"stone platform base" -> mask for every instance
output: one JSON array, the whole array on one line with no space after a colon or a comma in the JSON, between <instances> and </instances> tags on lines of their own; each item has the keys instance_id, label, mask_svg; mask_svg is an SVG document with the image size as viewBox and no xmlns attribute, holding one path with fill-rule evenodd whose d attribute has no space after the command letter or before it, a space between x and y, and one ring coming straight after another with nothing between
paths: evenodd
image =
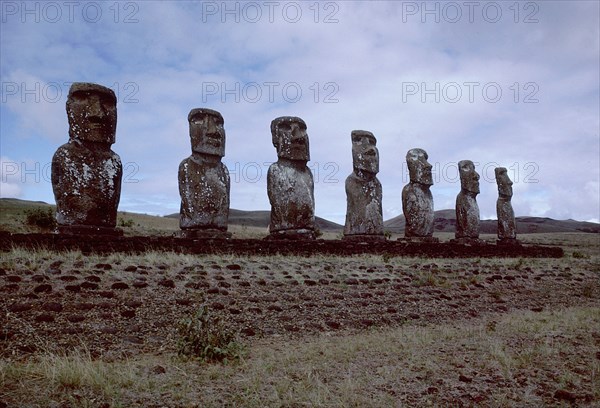
<instances>
[{"instance_id":1,"label":"stone platform base","mask_svg":"<svg viewBox=\"0 0 600 408\"><path fill-rule=\"evenodd\" d=\"M189 229L187 230L181 230L174 233L174 237L178 238L187 239L227 239L231 238L232 234L222 230L212 229Z\"/></svg>"},{"instance_id":2,"label":"stone platform base","mask_svg":"<svg viewBox=\"0 0 600 408\"><path fill-rule=\"evenodd\" d=\"M148 251L164 251L191 254L227 254L260 256L285 255L305 256L326 255L349 256L364 254L395 256L438 258L475 257L531 258L538 257L550 258L561 257L565 254L562 248L543 245L496 245L492 243L485 245L466 245L444 242L437 243L389 241L390 240L368 243L344 240L300 239L196 239L154 236L139 236L129 237L101 235L43 234L13 234L0 231L0 253L18 247L36 250L42 248L55 251L65 251L78 250L85 254L98 253L104 254L117 252L128 253L142 253Z\"/></svg>"},{"instance_id":3,"label":"stone platform base","mask_svg":"<svg viewBox=\"0 0 600 408\"><path fill-rule=\"evenodd\" d=\"M498 239L496 242L497 245L510 246L520 246L522 245L521 242L516 239L512 238L514 239Z\"/></svg>"},{"instance_id":4,"label":"stone platform base","mask_svg":"<svg viewBox=\"0 0 600 408\"><path fill-rule=\"evenodd\" d=\"M263 239L267 240L312 240L316 239L316 235L314 230L304 229L295 229L293 230L283 230L272 232L268 236Z\"/></svg>"},{"instance_id":5,"label":"stone platform base","mask_svg":"<svg viewBox=\"0 0 600 408\"><path fill-rule=\"evenodd\" d=\"M478 238L461 237L463 238L458 238L450 240L449 242L453 244L472 246L482 246L487 245L487 242Z\"/></svg>"},{"instance_id":6,"label":"stone platform base","mask_svg":"<svg viewBox=\"0 0 600 408\"><path fill-rule=\"evenodd\" d=\"M72 226L58 226L56 231L58 234L73 235L90 235L113 236L118 237L123 235L123 230L119 228L104 227L96 226L74 225Z\"/></svg>"},{"instance_id":7,"label":"stone platform base","mask_svg":"<svg viewBox=\"0 0 600 408\"><path fill-rule=\"evenodd\" d=\"M415 243L438 243L440 242L438 238L432 237L405 237L403 238L399 238L396 240L402 242Z\"/></svg>"},{"instance_id":8,"label":"stone platform base","mask_svg":"<svg viewBox=\"0 0 600 408\"><path fill-rule=\"evenodd\" d=\"M376 242L384 242L386 239L384 235L375 235L369 234L371 235L363 234L353 234L349 235L344 235L341 240L359 243L363 242L367 243Z\"/></svg>"}]
</instances>

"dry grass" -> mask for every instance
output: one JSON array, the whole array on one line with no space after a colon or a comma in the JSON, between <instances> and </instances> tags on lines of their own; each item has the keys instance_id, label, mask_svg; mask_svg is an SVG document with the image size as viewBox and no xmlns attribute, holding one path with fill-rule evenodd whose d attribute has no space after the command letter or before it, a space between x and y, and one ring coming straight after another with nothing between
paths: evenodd
<instances>
[{"instance_id":1,"label":"dry grass","mask_svg":"<svg viewBox=\"0 0 600 408\"><path fill-rule=\"evenodd\" d=\"M357 335L312 337L297 341L270 341L252 345L247 359L238 364L201 366L169 356L142 355L122 362L94 361L84 350L68 355L43 353L22 361L1 361L0 366L0 401L20 402L20 406L56 406L65 401L68 406L99 406L103 401L113 406L243 406L247 407L290 406L364 407L445 405L472 400L486 406L540 406L552 400L555 390L568 389L582 402L600 399L600 361L594 356L599 344L600 308L571 308L540 313L518 311L495 320L487 319L424 327L406 326L400 329L375 331Z\"/></svg>"},{"instance_id":2,"label":"dry grass","mask_svg":"<svg viewBox=\"0 0 600 408\"><path fill-rule=\"evenodd\" d=\"M488 314L470 320L423 326L411 325L353 333L340 331L334 335L306 336L297 341L273 336L247 343L246 358L234 365L200 365L179 359L173 354L135 354L126 359L99 360L92 358L84 345L68 354L55 350L50 343L40 351L25 357L11 357L0 360L0 403L21 407L94 407L103 406L118 407L305 406L343 407L422 406L449 406L532 407L567 404L552 397L558 389L568 391L580 406L592 406L600 400L600 307L575 307L536 313L517 309L520 305L511 305L516 308L505 314ZM301 282L303 272L315 278L327 267L338 276L351 276L356 267L354 260L394 271L399 270L417 277L416 284L444 289L448 284L483 280L480 275L466 276L454 271L476 269L493 273L505 271L562 271L568 266L574 276L593 273L600 279L600 243L596 234L534 234L519 236L524 242L564 246L567 256L562 259L437 259L370 256L350 257L241 257L233 255L214 255L202 256L157 252L84 256L78 251L59 253L44 250L28 251L17 249L3 253L0 266L8 271L26 269L41 273L57 258L83 271L90 270L98 263L129 265L166 265L175 270L199 264L270 264L277 278L285 268ZM597 285L582 288L581 296L597 306ZM292 265L309 264L315 268L296 272ZM428 270L410 266L434 263L439 265ZM551 291L547 297L561 297L563 293ZM123 271L116 267L111 273L116 277ZM258 278L266 272L256 269ZM497 292L498 299L507 294ZM372 276L382 276L380 270Z\"/></svg>"}]
</instances>

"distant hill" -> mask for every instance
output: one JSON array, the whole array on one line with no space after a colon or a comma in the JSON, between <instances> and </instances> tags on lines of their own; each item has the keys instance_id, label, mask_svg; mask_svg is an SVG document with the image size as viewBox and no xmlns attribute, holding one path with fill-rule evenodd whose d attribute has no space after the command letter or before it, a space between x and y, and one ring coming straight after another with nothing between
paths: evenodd
<instances>
[{"instance_id":1,"label":"distant hill","mask_svg":"<svg viewBox=\"0 0 600 408\"><path fill-rule=\"evenodd\" d=\"M555 220L551 218L524 216L517 218L517 233L552 233L575 232L600 233L600 224L573 220ZM31 208L53 206L41 201L30 201L11 198L0 198L0 229L13 230L19 230L24 211ZM267 228L270 220L270 211L249 211L230 209L229 218L229 224L250 227ZM119 212L119 217L128 220L133 218L138 225L149 225L155 229L161 229L178 230L178 223L172 220L179 220L179 212L162 217L124 212ZM454 232L456 227L455 209L446 209L435 211L434 226L434 232ZM400 234L404 232L405 224L405 219L403 215L399 215L384 222L384 229L391 232ZM343 226L320 217L316 217L316 223L322 232L339 232L343 231ZM497 220L482 220L480 226L481 233L495 234L497 230Z\"/></svg>"},{"instance_id":2,"label":"distant hill","mask_svg":"<svg viewBox=\"0 0 600 408\"><path fill-rule=\"evenodd\" d=\"M248 211L234 209L230 209L229 214L228 223L232 225L236 225L252 227L268 228L270 220L270 211L266 210ZM320 217L315 217L316 224L321 231L338 232L343 230L343 226ZM179 219L179 213L173 213L164 217Z\"/></svg>"},{"instance_id":3,"label":"distant hill","mask_svg":"<svg viewBox=\"0 0 600 408\"><path fill-rule=\"evenodd\" d=\"M523 217L516 217L517 225L517 233L548 233L577 232L600 233L600 224L596 223L586 222L571 220L555 220L550 218L525 216ZM434 231L441 232L454 232L456 228L456 221L455 210L451 209L434 211ZM404 215L400 215L384 222L384 228L395 233L403 233L405 226L405 219ZM497 234L497 220L482 220L480 224L480 233Z\"/></svg>"}]
</instances>

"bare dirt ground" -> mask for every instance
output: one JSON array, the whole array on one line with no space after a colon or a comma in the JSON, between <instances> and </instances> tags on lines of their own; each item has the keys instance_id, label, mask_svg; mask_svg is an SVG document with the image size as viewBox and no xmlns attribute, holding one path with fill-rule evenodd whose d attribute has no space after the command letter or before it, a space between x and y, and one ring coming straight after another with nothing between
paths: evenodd
<instances>
[{"instance_id":1,"label":"bare dirt ground","mask_svg":"<svg viewBox=\"0 0 600 408\"><path fill-rule=\"evenodd\" d=\"M600 406L599 392L593 390L600 376L600 270L597 239L589 234L574 234L565 248L566 257L558 259L488 258L442 259L392 257L378 255L309 257L209 255L199 256L157 252L134 255L121 254L84 256L79 252L60 253L16 249L2 254L0 266L0 355L4 362L22 362L42 353L86 348L92 359L109 363L138 360L144 356L163 360L174 356L178 339L175 323L192 314L204 302L228 327L240 334L240 341L256 352L265 348L274 351L309 343L318 344L323 337L348 344L366 333L380 333L409 328L415 330L447 327L458 322L491 331L507 316L552 313L570 308L593 311L593 326L583 332L596 354L573 356L572 373L579 380L564 383L552 382L538 384L525 377L507 383L502 375L483 378L472 361L465 362L452 373L436 372L437 381L417 390L398 383L378 385L393 405L492 405L489 392L494 387L519 387L537 397L532 404ZM118 398L89 406L151 406L143 396L138 405L128 393ZM0 399L0 406L19 406L19 388L6 376L4 385L12 390ZM225 389L210 391L230 397L208 398L209 405L235 405L236 387ZM293 406L294 398L286 400L256 400L256 406ZM298 405L348 406L344 402L325 398ZM192 406L186 398L178 402L162 396L157 406ZM447 344L431 352L451 356L461 345ZM529 406L529 399L508 399L505 406ZM382 400L364 400L357 398L351 404L377 406ZM403 365L391 348L386 348L387 360ZM574 341L573 350L577 350L577 339L563 337L563 341ZM241 405L249 405L249 399L238 401Z\"/></svg>"}]
</instances>

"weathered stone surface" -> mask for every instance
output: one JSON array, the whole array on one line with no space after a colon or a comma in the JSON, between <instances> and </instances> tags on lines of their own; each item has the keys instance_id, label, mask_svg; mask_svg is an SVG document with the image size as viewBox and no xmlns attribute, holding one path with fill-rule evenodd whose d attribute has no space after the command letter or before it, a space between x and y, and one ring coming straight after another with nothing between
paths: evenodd
<instances>
[{"instance_id":1,"label":"weathered stone surface","mask_svg":"<svg viewBox=\"0 0 600 408\"><path fill-rule=\"evenodd\" d=\"M425 150L418 148L414 148L407 152L406 159L409 171L410 181L402 190L402 206L406 222L405 231L405 238L410 239L422 239L431 242L438 241L432 237L433 233L434 219L434 207L433 198L430 188L433 184L432 169L431 164L427 162L428 156Z\"/></svg>"},{"instance_id":2,"label":"weathered stone surface","mask_svg":"<svg viewBox=\"0 0 600 408\"><path fill-rule=\"evenodd\" d=\"M468 160L463 160L458 163L461 185L461 191L458 195L456 201L456 231L455 236L458 241L462 243L479 243L479 235L480 213L476 198L480 191L479 186L479 174L475 171L475 167L472 161Z\"/></svg>"},{"instance_id":3,"label":"weathered stone surface","mask_svg":"<svg viewBox=\"0 0 600 408\"><path fill-rule=\"evenodd\" d=\"M270 234L269 238L298 239L315 239L314 196L314 183L312 173L306 164L310 160L309 149L309 142L305 122L299 117L277 117L271 124L272 142L277 150L278 160L269 167L267 178L267 187L269 199L271 205Z\"/></svg>"},{"instance_id":4,"label":"weathered stone surface","mask_svg":"<svg viewBox=\"0 0 600 408\"><path fill-rule=\"evenodd\" d=\"M224 120L219 112L208 109L192 109L188 116L192 151L192 155L181 162L178 173L179 189L181 198L180 219L181 236L187 238L217 238L226 236L230 198L230 177L227 167L220 161L225 152L225 139Z\"/></svg>"},{"instance_id":5,"label":"weathered stone surface","mask_svg":"<svg viewBox=\"0 0 600 408\"><path fill-rule=\"evenodd\" d=\"M69 141L57 149L52 160L52 185L57 207L56 215L59 232L79 234L107 234L120 235L120 230L115 230L118 204L120 198L122 171L121 158L109 148L115 141L117 115L115 94L112 90L100 85L88 83L74 83L70 88L66 106L69 125Z\"/></svg>"},{"instance_id":6,"label":"weathered stone surface","mask_svg":"<svg viewBox=\"0 0 600 408\"><path fill-rule=\"evenodd\" d=\"M376 175L379 171L379 154L376 144L376 139L371 132L360 130L351 131L353 166L353 173L348 176L345 183L347 202L346 220L344 230L344 239L361 240L384 240L382 208L382 186Z\"/></svg>"},{"instance_id":7,"label":"weathered stone surface","mask_svg":"<svg viewBox=\"0 0 600 408\"><path fill-rule=\"evenodd\" d=\"M495 168L495 174L499 195L496 206L498 222L498 243L505 244L518 244L516 237L517 230L514 212L511 201L513 193L512 186L512 182L509 177L506 168L502 167Z\"/></svg>"}]
</instances>

